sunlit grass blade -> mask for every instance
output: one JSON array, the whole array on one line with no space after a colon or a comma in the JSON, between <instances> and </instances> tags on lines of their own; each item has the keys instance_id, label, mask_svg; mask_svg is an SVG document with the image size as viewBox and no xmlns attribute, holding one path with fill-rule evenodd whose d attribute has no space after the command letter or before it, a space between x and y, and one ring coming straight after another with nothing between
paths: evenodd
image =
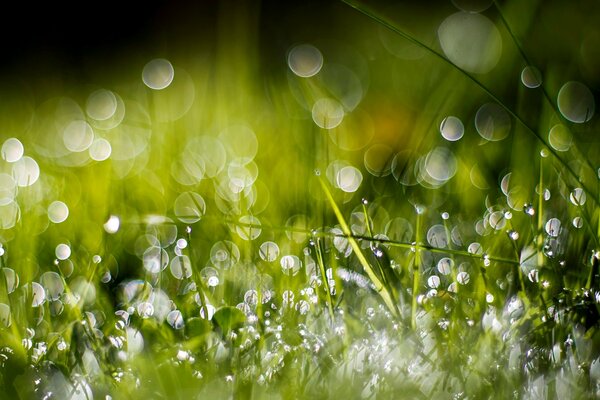
<instances>
[{"instance_id":1,"label":"sunlit grass blade","mask_svg":"<svg viewBox=\"0 0 600 400\"><path fill-rule=\"evenodd\" d=\"M391 288L386 287L374 271L364 255L360 246L354 238L348 225L324 180L320 175L318 179L329 203L339 223L343 233L347 236L349 242L357 258L384 302L395 317L399 315L396 303L393 299Z\"/></svg>"}]
</instances>

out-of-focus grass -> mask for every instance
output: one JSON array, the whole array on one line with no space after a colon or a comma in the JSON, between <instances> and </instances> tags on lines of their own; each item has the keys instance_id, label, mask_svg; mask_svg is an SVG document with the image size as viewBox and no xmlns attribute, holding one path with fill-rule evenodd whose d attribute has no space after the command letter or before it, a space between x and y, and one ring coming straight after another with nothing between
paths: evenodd
<instances>
[{"instance_id":1,"label":"out-of-focus grass","mask_svg":"<svg viewBox=\"0 0 600 400\"><path fill-rule=\"evenodd\" d=\"M123 75L109 76L93 71L103 84L32 87L26 90L13 81L0 102L3 146L0 167L1 280L0 287L0 367L4 394L24 398L305 398L535 398L592 397L598 394L598 259L600 228L598 208L598 121L593 108L598 86L596 4L585 10L558 2L492 2L481 14L457 11L475 5L456 0L429 8L384 2L289 5L277 21L266 21L272 3L242 14L223 7L211 50L193 51L190 38L149 60L134 54ZM308 29L304 17L314 12L331 22ZM541 82L523 68L536 66Z\"/></svg>"}]
</instances>

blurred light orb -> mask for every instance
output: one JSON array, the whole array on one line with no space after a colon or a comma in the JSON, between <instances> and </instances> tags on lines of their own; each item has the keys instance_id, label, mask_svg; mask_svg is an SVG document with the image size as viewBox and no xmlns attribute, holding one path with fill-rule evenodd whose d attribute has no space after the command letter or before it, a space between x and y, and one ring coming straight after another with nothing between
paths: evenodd
<instances>
[{"instance_id":1,"label":"blurred light orb","mask_svg":"<svg viewBox=\"0 0 600 400\"><path fill-rule=\"evenodd\" d=\"M68 207L64 202L60 201L53 201L48 207L47 213L49 218L51 222L56 223L62 223L67 219L69 215L69 211Z\"/></svg>"},{"instance_id":2,"label":"blurred light orb","mask_svg":"<svg viewBox=\"0 0 600 400\"><path fill-rule=\"evenodd\" d=\"M206 204L202 196L194 192L184 192L178 196L174 203L174 212L176 217L182 222L189 224L198 222L204 214L206 210Z\"/></svg>"},{"instance_id":3,"label":"blurred light orb","mask_svg":"<svg viewBox=\"0 0 600 400\"><path fill-rule=\"evenodd\" d=\"M338 101L328 98L323 98L316 101L312 109L312 119L320 128L327 129L332 129L338 126L342 122L345 113L342 105Z\"/></svg>"},{"instance_id":4,"label":"blurred light orb","mask_svg":"<svg viewBox=\"0 0 600 400\"><path fill-rule=\"evenodd\" d=\"M481 14L465 12L459 12L449 16L443 21L438 30L438 36L443 52L450 61L467 72L484 74L492 70L499 62L502 52L502 39L498 30L494 23Z\"/></svg>"},{"instance_id":5,"label":"blurred light orb","mask_svg":"<svg viewBox=\"0 0 600 400\"><path fill-rule=\"evenodd\" d=\"M288 53L288 65L291 71L297 76L305 78L311 77L317 74L321 69L323 65L323 57L320 51L314 46L307 44L303 44L295 47Z\"/></svg>"},{"instance_id":6,"label":"blurred light orb","mask_svg":"<svg viewBox=\"0 0 600 400\"><path fill-rule=\"evenodd\" d=\"M40 174L39 164L35 161L32 157L24 156L14 163L12 168L13 176L16 182L19 187L25 187L33 185L38 179Z\"/></svg>"},{"instance_id":7,"label":"blurred light orb","mask_svg":"<svg viewBox=\"0 0 600 400\"><path fill-rule=\"evenodd\" d=\"M564 84L559 91L557 101L558 108L562 115L568 120L575 123L583 123L589 121L595 113L595 102L594 97L590 90L582 83L574 81L571 81Z\"/></svg>"},{"instance_id":8,"label":"blurred light orb","mask_svg":"<svg viewBox=\"0 0 600 400\"><path fill-rule=\"evenodd\" d=\"M343 191L348 193L352 193L356 192L362 183L363 177L360 171L356 168L352 166L346 166L337 171L336 182L338 187Z\"/></svg>"},{"instance_id":9,"label":"blurred light orb","mask_svg":"<svg viewBox=\"0 0 600 400\"><path fill-rule=\"evenodd\" d=\"M444 147L436 147L425 157L425 170L429 177L431 178L436 182L429 182L440 184L444 183L450 179L455 175L457 168L457 162L455 157L451 151Z\"/></svg>"},{"instance_id":10,"label":"blurred light orb","mask_svg":"<svg viewBox=\"0 0 600 400\"><path fill-rule=\"evenodd\" d=\"M261 234L262 230L260 227L261 223L259 219L251 215L246 215L239 218L240 225L236 225L235 230L242 240L253 240L257 238Z\"/></svg>"},{"instance_id":11,"label":"blurred light orb","mask_svg":"<svg viewBox=\"0 0 600 400\"><path fill-rule=\"evenodd\" d=\"M2 158L7 162L11 163L19 161L23 157L24 151L24 147L22 143L16 138L8 138L3 144L1 150Z\"/></svg>"},{"instance_id":12,"label":"blurred light orb","mask_svg":"<svg viewBox=\"0 0 600 400\"><path fill-rule=\"evenodd\" d=\"M116 112L118 104L117 99L114 93L108 90L100 89L91 93L88 97L86 104L86 113L91 118L98 121L103 121L112 117Z\"/></svg>"},{"instance_id":13,"label":"blurred light orb","mask_svg":"<svg viewBox=\"0 0 600 400\"><path fill-rule=\"evenodd\" d=\"M572 144L572 136L568 128L561 124L556 124L558 125L553 126L549 132L548 139L549 144L556 150L562 152L568 151Z\"/></svg>"},{"instance_id":14,"label":"blurred light orb","mask_svg":"<svg viewBox=\"0 0 600 400\"><path fill-rule=\"evenodd\" d=\"M500 105L493 103L487 103L480 107L475 116L475 123L476 129L482 138L491 141L499 141L504 139L509 135L511 127L511 120L509 115Z\"/></svg>"},{"instance_id":15,"label":"blurred light orb","mask_svg":"<svg viewBox=\"0 0 600 400\"><path fill-rule=\"evenodd\" d=\"M392 148L384 144L376 143L369 147L364 154L364 165L368 172L375 176L380 177L386 176L392 173L392 162L394 159L394 153Z\"/></svg>"},{"instance_id":16,"label":"blurred light orb","mask_svg":"<svg viewBox=\"0 0 600 400\"><path fill-rule=\"evenodd\" d=\"M88 150L91 158L96 161L103 161L109 158L112 152L112 148L109 142L106 139L101 138L94 140L94 141Z\"/></svg>"},{"instance_id":17,"label":"blurred light orb","mask_svg":"<svg viewBox=\"0 0 600 400\"><path fill-rule=\"evenodd\" d=\"M67 149L73 152L79 152L87 150L92 145L94 138L94 133L92 128L86 121L80 120L75 120L66 127L63 133L63 143Z\"/></svg>"},{"instance_id":18,"label":"blurred light orb","mask_svg":"<svg viewBox=\"0 0 600 400\"><path fill-rule=\"evenodd\" d=\"M530 66L526 66L521 73L521 80L524 86L528 88L536 88L542 85L542 78L541 73L536 67Z\"/></svg>"},{"instance_id":19,"label":"blurred light orb","mask_svg":"<svg viewBox=\"0 0 600 400\"><path fill-rule=\"evenodd\" d=\"M55 254L57 259L61 260L65 260L69 258L71 254L71 248L66 244L62 243L58 245L57 245L55 249Z\"/></svg>"},{"instance_id":20,"label":"blurred light orb","mask_svg":"<svg viewBox=\"0 0 600 400\"><path fill-rule=\"evenodd\" d=\"M20 217L20 209L18 204L13 200L11 199L7 201L5 199L0 206L0 229L9 229L15 226L15 224L19 221Z\"/></svg>"},{"instance_id":21,"label":"blurred light orb","mask_svg":"<svg viewBox=\"0 0 600 400\"><path fill-rule=\"evenodd\" d=\"M120 225L120 221L118 217L113 215L111 215L107 221L108 222L105 222L103 226L105 231L110 234L112 234L116 233L119 229Z\"/></svg>"},{"instance_id":22,"label":"blurred light orb","mask_svg":"<svg viewBox=\"0 0 600 400\"><path fill-rule=\"evenodd\" d=\"M168 60L160 58L152 60L145 65L142 72L142 79L145 85L151 89L156 90L160 90L164 89L170 85L174 78L174 68Z\"/></svg>"},{"instance_id":23,"label":"blurred light orb","mask_svg":"<svg viewBox=\"0 0 600 400\"><path fill-rule=\"evenodd\" d=\"M464 126L462 122L459 118L453 116L449 116L444 118L440 126L440 132L443 138L449 141L456 141L462 138L464 134Z\"/></svg>"}]
</instances>

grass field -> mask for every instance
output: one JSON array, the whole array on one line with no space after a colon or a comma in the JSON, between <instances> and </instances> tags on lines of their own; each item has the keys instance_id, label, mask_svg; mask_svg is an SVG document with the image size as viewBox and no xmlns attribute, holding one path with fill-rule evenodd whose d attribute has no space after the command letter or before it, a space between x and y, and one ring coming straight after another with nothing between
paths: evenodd
<instances>
[{"instance_id":1,"label":"grass field","mask_svg":"<svg viewBox=\"0 0 600 400\"><path fill-rule=\"evenodd\" d=\"M595 102L600 86L600 6L592 1L452 1L432 3L349 0L339 2L210 4L212 24L202 32L174 22L169 37L105 60L99 52L85 64L30 77L28 69L0 78L0 270L0 392L7 398L40 399L203 398L524 399L594 398L600 395L600 144Z\"/></svg>"}]
</instances>

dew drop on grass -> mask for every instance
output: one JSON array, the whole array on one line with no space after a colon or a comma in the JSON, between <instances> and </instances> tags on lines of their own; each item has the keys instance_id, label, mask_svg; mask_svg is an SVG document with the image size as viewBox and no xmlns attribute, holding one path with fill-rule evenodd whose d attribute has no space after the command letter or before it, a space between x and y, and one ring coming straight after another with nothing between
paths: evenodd
<instances>
[{"instance_id":1,"label":"dew drop on grass","mask_svg":"<svg viewBox=\"0 0 600 400\"><path fill-rule=\"evenodd\" d=\"M558 237L559 234L561 229L561 223L559 219L555 218L550 218L547 222L545 226L545 230L548 235L552 237Z\"/></svg>"},{"instance_id":2,"label":"dew drop on grass","mask_svg":"<svg viewBox=\"0 0 600 400\"><path fill-rule=\"evenodd\" d=\"M214 287L218 286L220 281L219 277L218 272L215 268L209 267L204 267L200 272L200 274L203 280L207 285L209 287Z\"/></svg>"},{"instance_id":3,"label":"dew drop on grass","mask_svg":"<svg viewBox=\"0 0 600 400\"><path fill-rule=\"evenodd\" d=\"M526 214L531 216L535 215L535 210L533 206L529 203L528 203L523 206L523 210Z\"/></svg>"},{"instance_id":4,"label":"dew drop on grass","mask_svg":"<svg viewBox=\"0 0 600 400\"><path fill-rule=\"evenodd\" d=\"M569 198L572 204L576 205L577 206L581 206L585 204L586 202L587 197L585 191L581 188L575 188L570 194Z\"/></svg>"},{"instance_id":5,"label":"dew drop on grass","mask_svg":"<svg viewBox=\"0 0 600 400\"><path fill-rule=\"evenodd\" d=\"M115 113L117 109L117 99L114 93L108 90L100 89L91 93L88 97L86 103L86 112L89 117L97 121L103 121L112 117Z\"/></svg>"},{"instance_id":6,"label":"dew drop on grass","mask_svg":"<svg viewBox=\"0 0 600 400\"><path fill-rule=\"evenodd\" d=\"M57 245L55 249L55 254L57 259L60 260L65 260L69 258L71 254L71 248L66 244L62 243L58 245Z\"/></svg>"},{"instance_id":7,"label":"dew drop on grass","mask_svg":"<svg viewBox=\"0 0 600 400\"><path fill-rule=\"evenodd\" d=\"M229 269L239 261L240 256L240 252L238 247L235 243L226 240L215 243L212 247L210 253L210 258L213 265L218 268L223 269Z\"/></svg>"},{"instance_id":8,"label":"dew drop on grass","mask_svg":"<svg viewBox=\"0 0 600 400\"><path fill-rule=\"evenodd\" d=\"M279 246L275 243L271 241L266 242L262 243L259 250L259 254L262 260L269 262L275 261L279 255Z\"/></svg>"},{"instance_id":9,"label":"dew drop on grass","mask_svg":"<svg viewBox=\"0 0 600 400\"><path fill-rule=\"evenodd\" d=\"M63 132L62 137L64 145L69 151L76 152L81 152L87 150L93 142L94 138L94 133L93 129L86 121L80 120L76 120L69 123Z\"/></svg>"},{"instance_id":10,"label":"dew drop on grass","mask_svg":"<svg viewBox=\"0 0 600 400\"><path fill-rule=\"evenodd\" d=\"M496 103L487 103L480 107L475 116L475 125L478 132L482 138L491 141L499 141L505 139L511 131L511 120L506 110Z\"/></svg>"},{"instance_id":11,"label":"dew drop on grass","mask_svg":"<svg viewBox=\"0 0 600 400\"><path fill-rule=\"evenodd\" d=\"M69 215L69 211L68 207L64 202L60 201L53 201L48 207L47 213L49 218L51 222L56 223L62 223L67 219Z\"/></svg>"},{"instance_id":12,"label":"dew drop on grass","mask_svg":"<svg viewBox=\"0 0 600 400\"><path fill-rule=\"evenodd\" d=\"M439 272L443 275L449 275L451 272L454 265L454 261L449 258L445 257L441 259L440 259L437 265L437 268Z\"/></svg>"},{"instance_id":13,"label":"dew drop on grass","mask_svg":"<svg viewBox=\"0 0 600 400\"><path fill-rule=\"evenodd\" d=\"M346 193L351 193L356 192L362 183L363 177L360 171L356 168L352 166L346 166L337 171L336 177L336 186Z\"/></svg>"},{"instance_id":14,"label":"dew drop on grass","mask_svg":"<svg viewBox=\"0 0 600 400\"><path fill-rule=\"evenodd\" d=\"M32 282L31 284L32 306L33 307L37 307L41 305L45 302L46 298L46 293L44 289L40 284L36 282Z\"/></svg>"},{"instance_id":15,"label":"dew drop on grass","mask_svg":"<svg viewBox=\"0 0 600 400\"><path fill-rule=\"evenodd\" d=\"M463 137L464 133L464 126L461 120L456 117L452 116L448 116L441 121L440 128L440 132L443 138L449 141L457 141Z\"/></svg>"},{"instance_id":16,"label":"dew drop on grass","mask_svg":"<svg viewBox=\"0 0 600 400\"><path fill-rule=\"evenodd\" d=\"M448 245L448 240L445 228L443 225L438 224L432 226L427 233L427 240L430 245L437 248L444 248Z\"/></svg>"},{"instance_id":17,"label":"dew drop on grass","mask_svg":"<svg viewBox=\"0 0 600 400\"><path fill-rule=\"evenodd\" d=\"M6 162L13 163L19 161L23 157L24 153L24 147L20 140L16 138L8 138L3 144L1 149L1 153L2 157Z\"/></svg>"},{"instance_id":18,"label":"dew drop on grass","mask_svg":"<svg viewBox=\"0 0 600 400\"><path fill-rule=\"evenodd\" d=\"M40 283L45 290L46 296L49 300L58 300L65 290L64 284L62 279L58 273L51 271L46 272L40 276Z\"/></svg>"},{"instance_id":19,"label":"dew drop on grass","mask_svg":"<svg viewBox=\"0 0 600 400\"><path fill-rule=\"evenodd\" d=\"M293 255L286 255L281 258L280 263L282 271L285 275L289 275L293 276L297 274L300 269L302 265L301 261L297 256Z\"/></svg>"},{"instance_id":20,"label":"dew drop on grass","mask_svg":"<svg viewBox=\"0 0 600 400\"><path fill-rule=\"evenodd\" d=\"M142 72L142 79L145 85L151 89L156 90L161 90L167 88L172 82L174 78L174 69L172 65L168 60L159 58L152 60L145 65Z\"/></svg>"},{"instance_id":21,"label":"dew drop on grass","mask_svg":"<svg viewBox=\"0 0 600 400\"><path fill-rule=\"evenodd\" d=\"M439 276L435 275L433 275L429 277L427 281L429 287L432 288L438 288L441 282Z\"/></svg>"},{"instance_id":22,"label":"dew drop on grass","mask_svg":"<svg viewBox=\"0 0 600 400\"><path fill-rule=\"evenodd\" d=\"M5 267L6 268L2 268L2 272L3 272L6 283L6 287L7 291L8 294L13 293L18 286L20 281L19 276L13 269Z\"/></svg>"},{"instance_id":23,"label":"dew drop on grass","mask_svg":"<svg viewBox=\"0 0 600 400\"><path fill-rule=\"evenodd\" d=\"M307 44L302 44L297 46L296 46L289 51L287 60L290 70L296 75L303 78L311 77L317 74L321 69L323 65L323 57L320 51L314 46Z\"/></svg>"},{"instance_id":24,"label":"dew drop on grass","mask_svg":"<svg viewBox=\"0 0 600 400\"><path fill-rule=\"evenodd\" d=\"M552 127L549 132L548 137L548 141L551 147L557 151L564 152L569 150L572 144L573 140L572 136L568 128L561 124L557 124Z\"/></svg>"},{"instance_id":25,"label":"dew drop on grass","mask_svg":"<svg viewBox=\"0 0 600 400\"><path fill-rule=\"evenodd\" d=\"M1 303L0 304L0 324L5 327L10 327L11 323L11 315L10 308L7 304Z\"/></svg>"},{"instance_id":26,"label":"dew drop on grass","mask_svg":"<svg viewBox=\"0 0 600 400\"><path fill-rule=\"evenodd\" d=\"M580 217L578 216L573 218L572 223L575 228L579 229L583 227L583 219Z\"/></svg>"},{"instance_id":27,"label":"dew drop on grass","mask_svg":"<svg viewBox=\"0 0 600 400\"><path fill-rule=\"evenodd\" d=\"M99 138L94 140L92 144L88 150L90 158L96 161L103 161L108 159L112 153L112 149L111 145L107 140L102 138Z\"/></svg>"},{"instance_id":28,"label":"dew drop on grass","mask_svg":"<svg viewBox=\"0 0 600 400\"><path fill-rule=\"evenodd\" d=\"M153 274L159 273L160 271L164 270L169 263L169 256L165 250L157 246L152 246L145 251L143 255L143 264L146 271Z\"/></svg>"},{"instance_id":29,"label":"dew drop on grass","mask_svg":"<svg viewBox=\"0 0 600 400\"><path fill-rule=\"evenodd\" d=\"M442 219L444 220L448 220L449 218L449 213L447 212L443 212L441 215Z\"/></svg>"},{"instance_id":30,"label":"dew drop on grass","mask_svg":"<svg viewBox=\"0 0 600 400\"><path fill-rule=\"evenodd\" d=\"M564 84L559 91L557 101L558 108L562 115L568 120L575 123L583 123L589 121L595 113L595 104L594 97L590 90L582 83L574 81L571 81Z\"/></svg>"},{"instance_id":31,"label":"dew drop on grass","mask_svg":"<svg viewBox=\"0 0 600 400\"><path fill-rule=\"evenodd\" d=\"M115 233L119 230L120 224L120 220L117 216L111 215L108 220L104 223L103 227L106 232L110 234L114 234Z\"/></svg>"},{"instance_id":32,"label":"dew drop on grass","mask_svg":"<svg viewBox=\"0 0 600 400\"><path fill-rule=\"evenodd\" d=\"M495 211L489 215L489 223L492 228L496 230L502 230L506 225L506 221L504 213L501 211Z\"/></svg>"},{"instance_id":33,"label":"dew drop on grass","mask_svg":"<svg viewBox=\"0 0 600 400\"><path fill-rule=\"evenodd\" d=\"M210 304L206 304L202 307L200 307L200 311L199 314L201 318L211 320L216 310L215 307ZM206 310L206 315L205 312L205 308Z\"/></svg>"},{"instance_id":34,"label":"dew drop on grass","mask_svg":"<svg viewBox=\"0 0 600 400\"><path fill-rule=\"evenodd\" d=\"M483 249L480 243L476 242L474 242L469 245L467 251L471 254L477 255L481 255L483 253Z\"/></svg>"},{"instance_id":35,"label":"dew drop on grass","mask_svg":"<svg viewBox=\"0 0 600 400\"><path fill-rule=\"evenodd\" d=\"M179 310L171 310L167 315L166 319L170 326L175 329L182 329L184 326L184 320L182 314Z\"/></svg>"},{"instance_id":36,"label":"dew drop on grass","mask_svg":"<svg viewBox=\"0 0 600 400\"><path fill-rule=\"evenodd\" d=\"M513 230L509 230L507 233L510 239L514 241L518 240L519 236L519 233L517 231Z\"/></svg>"},{"instance_id":37,"label":"dew drop on grass","mask_svg":"<svg viewBox=\"0 0 600 400\"><path fill-rule=\"evenodd\" d=\"M305 315L309 312L310 308L310 304L305 300L299 300L295 307L296 307L296 309L299 313L301 315Z\"/></svg>"},{"instance_id":38,"label":"dew drop on grass","mask_svg":"<svg viewBox=\"0 0 600 400\"><path fill-rule=\"evenodd\" d=\"M486 73L492 70L499 62L502 52L502 38L496 26L486 17L480 14L467 12L458 12L447 17L438 28L438 35L440 44L445 55L452 63L471 73Z\"/></svg>"},{"instance_id":39,"label":"dew drop on grass","mask_svg":"<svg viewBox=\"0 0 600 400\"><path fill-rule=\"evenodd\" d=\"M174 212L176 217L182 222L188 224L198 222L205 213L206 209L206 204L202 196L194 192L184 192L178 196L174 203Z\"/></svg>"},{"instance_id":40,"label":"dew drop on grass","mask_svg":"<svg viewBox=\"0 0 600 400\"><path fill-rule=\"evenodd\" d=\"M462 271L458 273L456 277L458 283L462 285L466 285L468 284L470 280L470 276L468 272L464 271Z\"/></svg>"},{"instance_id":41,"label":"dew drop on grass","mask_svg":"<svg viewBox=\"0 0 600 400\"><path fill-rule=\"evenodd\" d=\"M174 257L170 264L170 269L172 276L179 280L190 278L192 275L192 267L191 262L188 256L184 255Z\"/></svg>"},{"instance_id":42,"label":"dew drop on grass","mask_svg":"<svg viewBox=\"0 0 600 400\"><path fill-rule=\"evenodd\" d=\"M312 118L316 125L324 129L332 129L338 126L342 121L345 114L343 106L336 100L329 98L321 98L315 102L312 108Z\"/></svg>"},{"instance_id":43,"label":"dew drop on grass","mask_svg":"<svg viewBox=\"0 0 600 400\"><path fill-rule=\"evenodd\" d=\"M246 215L239 218L240 225L236 225L235 230L242 240L253 240L257 238L262 233L261 224L259 219L251 215Z\"/></svg>"},{"instance_id":44,"label":"dew drop on grass","mask_svg":"<svg viewBox=\"0 0 600 400\"><path fill-rule=\"evenodd\" d=\"M521 80L524 86L528 88L535 88L539 87L542 83L542 76L540 71L536 67L530 66L526 66L521 73Z\"/></svg>"},{"instance_id":45,"label":"dew drop on grass","mask_svg":"<svg viewBox=\"0 0 600 400\"><path fill-rule=\"evenodd\" d=\"M13 163L12 170L12 174L14 179L19 187L25 187L33 185L38 179L40 175L40 171L39 166L36 161L32 157L24 156Z\"/></svg>"}]
</instances>

